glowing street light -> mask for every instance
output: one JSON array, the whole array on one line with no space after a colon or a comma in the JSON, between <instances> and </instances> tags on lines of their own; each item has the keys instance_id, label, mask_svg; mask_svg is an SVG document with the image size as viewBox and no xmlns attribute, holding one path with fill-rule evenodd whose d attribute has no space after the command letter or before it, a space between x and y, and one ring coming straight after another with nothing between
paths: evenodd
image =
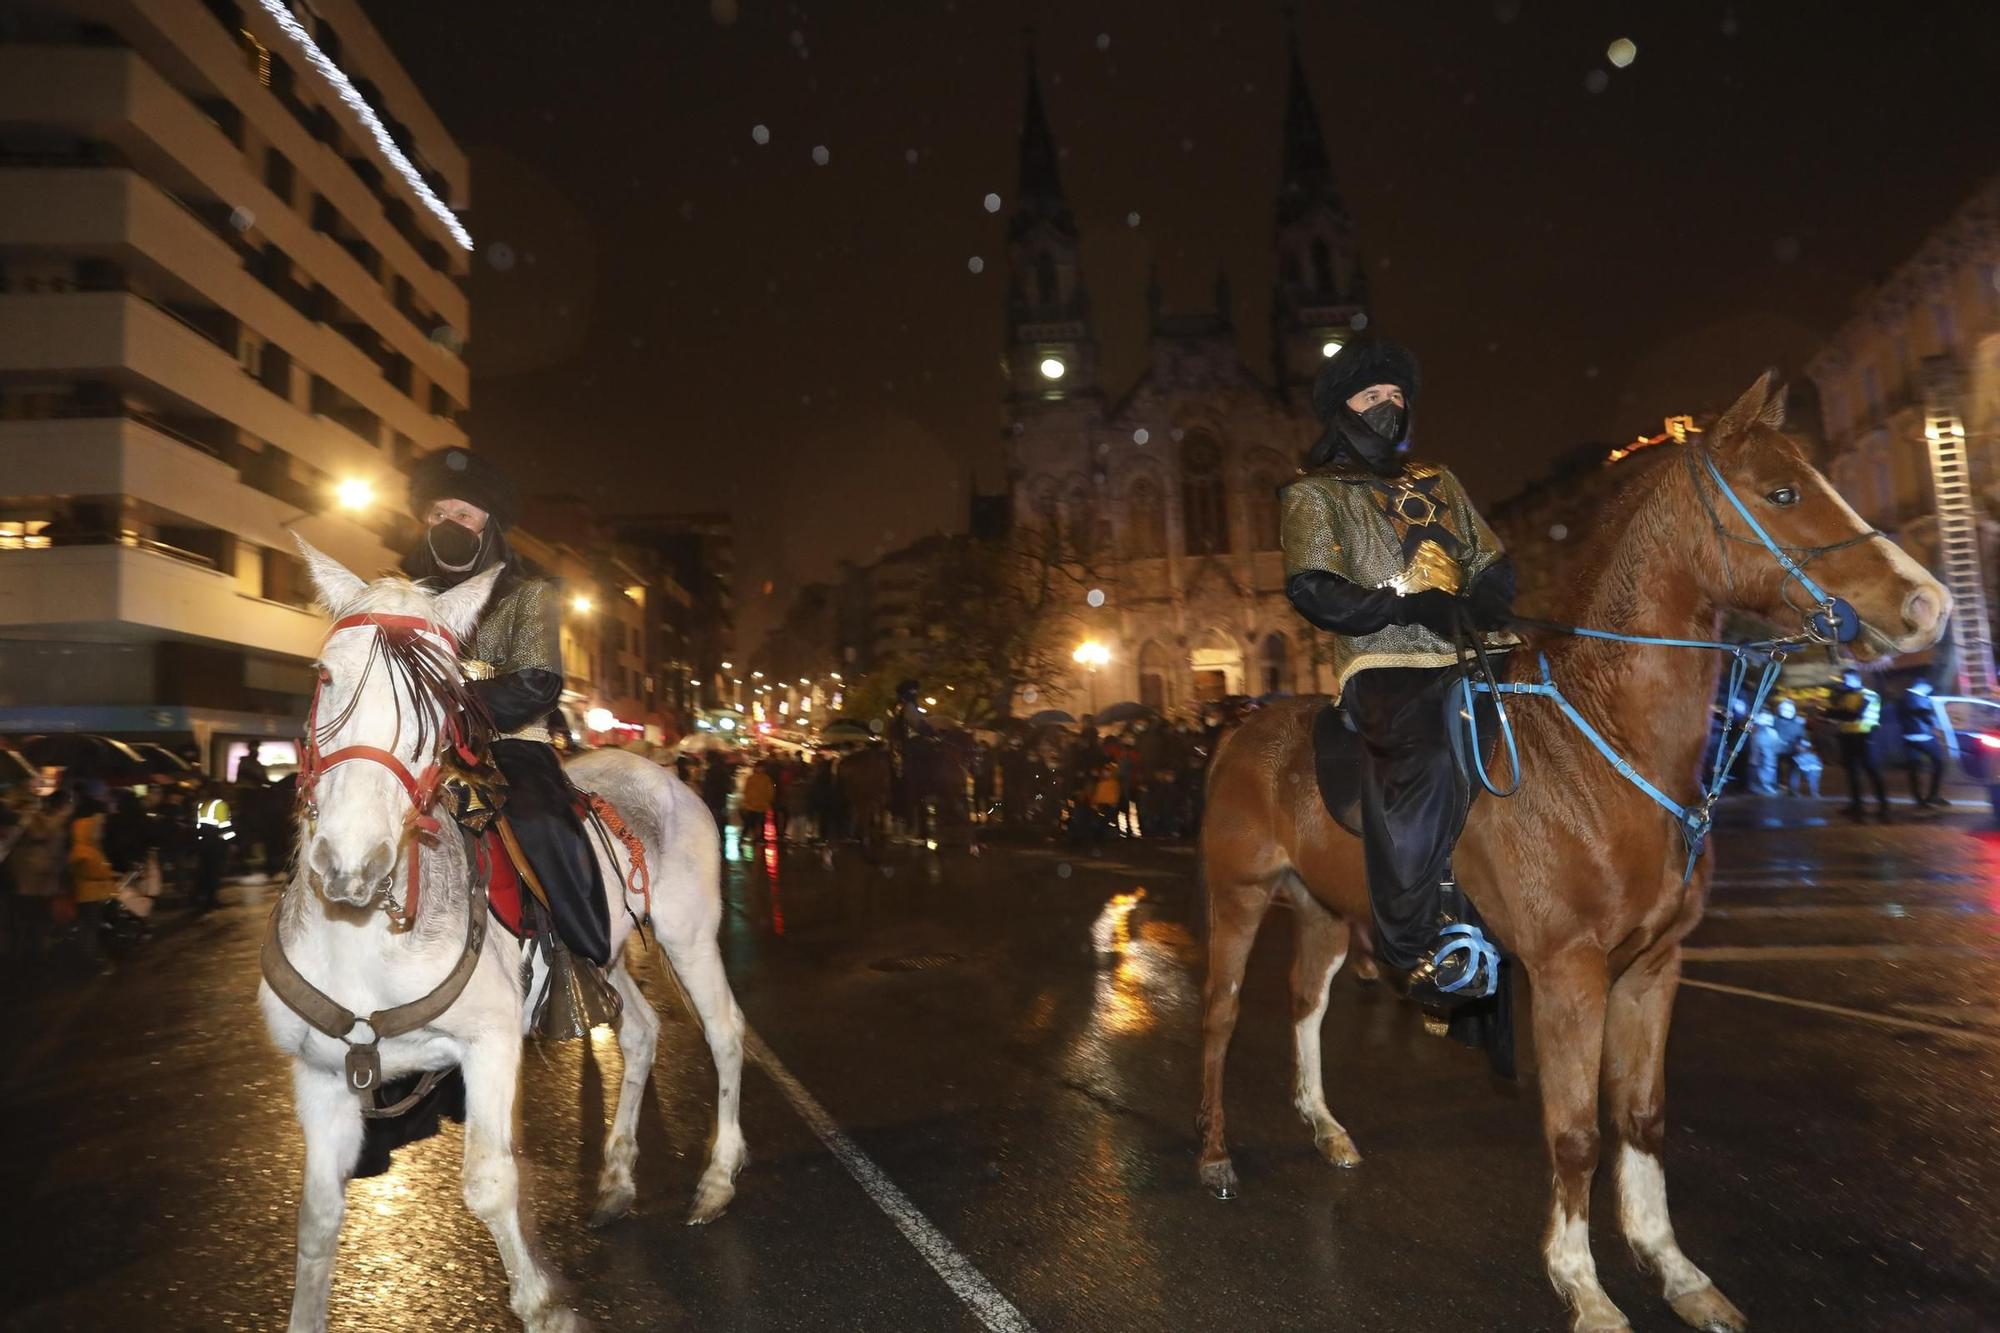
<instances>
[{"instance_id":1,"label":"glowing street light","mask_svg":"<svg viewBox=\"0 0 2000 1333\"><path fill-rule=\"evenodd\" d=\"M577 594L571 598L571 609L581 615L587 615L593 610L594 602L587 594Z\"/></svg>"},{"instance_id":2,"label":"glowing street light","mask_svg":"<svg viewBox=\"0 0 2000 1333\"><path fill-rule=\"evenodd\" d=\"M335 499L340 508L353 512L363 511L372 506L376 498L374 484L366 478L350 477L339 482L335 489Z\"/></svg>"},{"instance_id":3,"label":"glowing street light","mask_svg":"<svg viewBox=\"0 0 2000 1333\"><path fill-rule=\"evenodd\" d=\"M1322 344L1322 358L1332 358L1340 351L1342 344L1337 340L1328 340Z\"/></svg>"},{"instance_id":4,"label":"glowing street light","mask_svg":"<svg viewBox=\"0 0 2000 1333\"><path fill-rule=\"evenodd\" d=\"M1059 381L1066 372L1066 365L1061 359L1051 356L1042 360L1039 367L1040 372L1045 379L1052 381Z\"/></svg>"},{"instance_id":5,"label":"glowing street light","mask_svg":"<svg viewBox=\"0 0 2000 1333\"><path fill-rule=\"evenodd\" d=\"M601 733L611 730L615 723L615 717L609 709L601 707L595 707L588 710L585 715L585 723L590 730Z\"/></svg>"},{"instance_id":6,"label":"glowing street light","mask_svg":"<svg viewBox=\"0 0 2000 1333\"><path fill-rule=\"evenodd\" d=\"M1069 654L1090 670L1090 712L1098 712L1098 667L1112 659L1112 650L1094 638L1088 638L1076 646L1076 652Z\"/></svg>"}]
</instances>

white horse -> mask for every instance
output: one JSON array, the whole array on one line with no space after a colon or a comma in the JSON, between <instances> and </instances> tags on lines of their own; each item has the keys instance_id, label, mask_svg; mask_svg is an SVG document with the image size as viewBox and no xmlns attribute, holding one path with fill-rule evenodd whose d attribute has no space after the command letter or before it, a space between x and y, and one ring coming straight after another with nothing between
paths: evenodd
<instances>
[{"instance_id":1,"label":"white horse","mask_svg":"<svg viewBox=\"0 0 2000 1333\"><path fill-rule=\"evenodd\" d=\"M502 931L479 931L470 912L485 905L448 815L434 837L423 826L435 793L411 775L428 771L450 730L442 701L376 642L395 631L422 638L456 684L456 641L469 637L498 574L492 570L439 595L394 577L369 584L301 541L321 602L336 621L321 652L315 754L371 762L334 762L312 776L294 872L280 900L274 938L296 973L340 1009L367 1016L440 993L462 960L472 972L448 1007L415 1030L379 1041L379 1079L458 1066L467 1091L462 1186L465 1203L491 1231L510 1281L512 1310L530 1330L568 1330L580 1322L557 1298L556 1280L523 1235L513 1141L515 1105L525 1023L520 944ZM747 1154L738 1116L744 1021L726 980L716 937L721 914L719 837L703 802L667 772L633 754L606 750L581 757L567 769L577 785L608 797L643 843L650 871L652 926L704 1028L719 1078L717 1129L688 1221L706 1223L724 1212ZM264 982L258 998L271 1037L292 1058L296 1109L306 1143L291 1330L325 1330L346 1189L363 1142L362 1095L352 1088L350 1052L372 1040L365 1018L342 1041L317 1030ZM610 979L623 1001L618 1033L625 1071L604 1152L592 1225L622 1216L634 1201L635 1126L655 1053L658 1018L622 958L634 912L646 909L598 847L612 930ZM415 887L419 900L413 920L397 922Z\"/></svg>"}]
</instances>

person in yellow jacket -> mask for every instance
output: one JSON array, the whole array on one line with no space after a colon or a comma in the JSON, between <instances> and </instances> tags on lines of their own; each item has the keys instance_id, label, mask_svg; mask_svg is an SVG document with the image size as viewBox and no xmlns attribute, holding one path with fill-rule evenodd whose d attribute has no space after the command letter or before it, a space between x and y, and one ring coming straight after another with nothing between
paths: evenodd
<instances>
[{"instance_id":1,"label":"person in yellow jacket","mask_svg":"<svg viewBox=\"0 0 2000 1333\"><path fill-rule=\"evenodd\" d=\"M766 765L761 763L751 768L746 778L738 807L743 839L750 842L760 841L768 814L775 798L775 783Z\"/></svg>"},{"instance_id":2,"label":"person in yellow jacket","mask_svg":"<svg viewBox=\"0 0 2000 1333\"><path fill-rule=\"evenodd\" d=\"M1881 700L1877 692L1864 686L1860 672L1850 667L1843 672L1841 687L1831 693L1823 716L1834 725L1841 755L1846 771L1849 793L1848 817L1858 821L1863 818L1861 778L1864 774L1870 779L1875 794L1879 819L1886 823L1890 817L1883 779L1872 752L1873 736L1881 720Z\"/></svg>"},{"instance_id":3,"label":"person in yellow jacket","mask_svg":"<svg viewBox=\"0 0 2000 1333\"><path fill-rule=\"evenodd\" d=\"M68 864L70 889L78 910L77 926L81 953L85 963L99 965L106 974L113 970L103 952L102 937L110 904L116 900L118 877L103 850L102 838L106 807L94 798L86 798L77 804L77 815L71 825Z\"/></svg>"}]
</instances>

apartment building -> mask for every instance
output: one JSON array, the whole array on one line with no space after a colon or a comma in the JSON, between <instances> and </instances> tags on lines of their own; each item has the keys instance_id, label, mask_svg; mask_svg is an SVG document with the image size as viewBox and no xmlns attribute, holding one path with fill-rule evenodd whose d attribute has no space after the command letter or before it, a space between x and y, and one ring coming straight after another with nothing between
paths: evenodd
<instances>
[{"instance_id":1,"label":"apartment building","mask_svg":"<svg viewBox=\"0 0 2000 1333\"><path fill-rule=\"evenodd\" d=\"M78 730L179 742L221 772L251 743L281 761L299 727L322 630L292 542L297 533L366 575L388 569L407 533L401 472L416 454L465 441L468 237L455 214L468 203L467 160L352 0L11 0L0 14L0 733Z\"/></svg>"}]
</instances>

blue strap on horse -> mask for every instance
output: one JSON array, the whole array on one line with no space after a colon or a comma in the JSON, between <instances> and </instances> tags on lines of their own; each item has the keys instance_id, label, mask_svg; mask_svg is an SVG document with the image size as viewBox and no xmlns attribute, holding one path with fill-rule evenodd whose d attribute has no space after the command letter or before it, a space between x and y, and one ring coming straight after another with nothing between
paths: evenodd
<instances>
[{"instance_id":1,"label":"blue strap on horse","mask_svg":"<svg viewBox=\"0 0 2000 1333\"><path fill-rule=\"evenodd\" d=\"M1438 990L1448 994L1469 991L1476 996L1492 995L1499 986L1501 958L1497 949L1477 926L1466 923L1454 923L1440 932L1440 945L1433 955L1433 966L1441 972L1454 956L1464 955L1466 968L1454 981L1438 983Z\"/></svg>"}]
</instances>

